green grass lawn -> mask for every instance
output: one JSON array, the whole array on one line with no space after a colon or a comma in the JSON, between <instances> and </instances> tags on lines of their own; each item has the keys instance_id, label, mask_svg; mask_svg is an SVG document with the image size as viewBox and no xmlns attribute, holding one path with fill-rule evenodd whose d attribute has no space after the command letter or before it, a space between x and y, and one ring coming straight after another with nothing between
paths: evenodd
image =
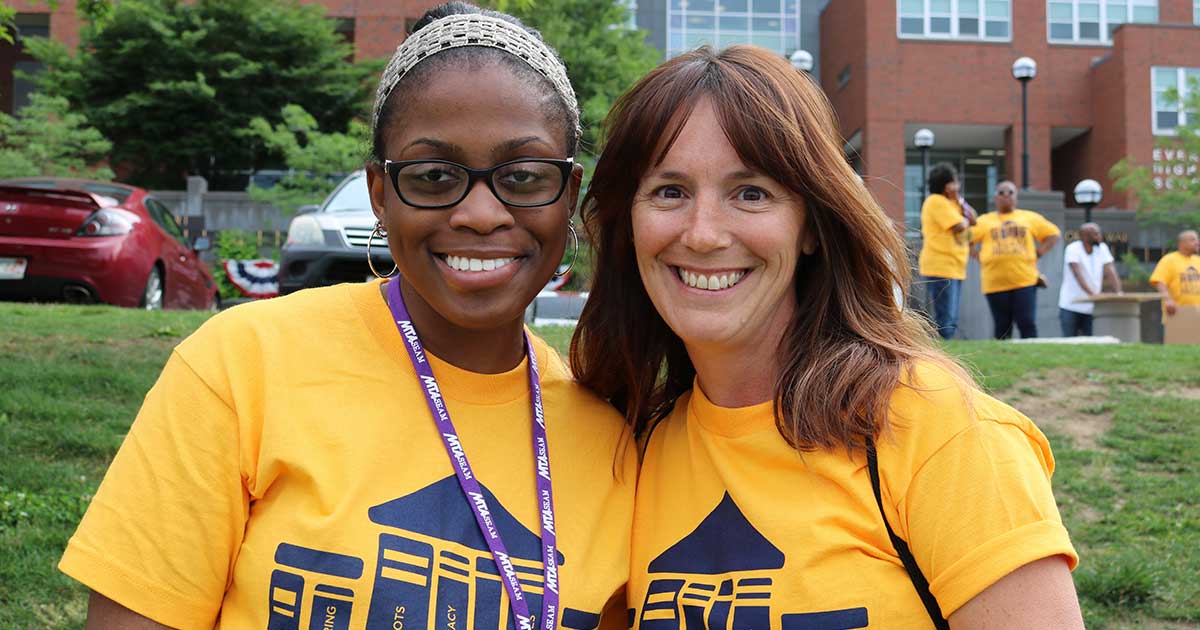
<instances>
[{"instance_id":1,"label":"green grass lawn","mask_svg":"<svg viewBox=\"0 0 1200 630\"><path fill-rule=\"evenodd\" d=\"M1200 423L1194 410L1200 403L1200 355L1194 348L1153 346L1046 346L961 341L948 347L976 371L985 388L1028 413L1051 438L1058 465L1054 480L1061 510L1083 559L1075 577L1090 628L1200 628ZM0 303L0 628L82 628L86 605L86 590L54 570L59 555L170 349L208 317L209 313L145 312L104 307L75 307ZM538 331L565 353L570 330L558 328Z\"/></svg>"}]
</instances>

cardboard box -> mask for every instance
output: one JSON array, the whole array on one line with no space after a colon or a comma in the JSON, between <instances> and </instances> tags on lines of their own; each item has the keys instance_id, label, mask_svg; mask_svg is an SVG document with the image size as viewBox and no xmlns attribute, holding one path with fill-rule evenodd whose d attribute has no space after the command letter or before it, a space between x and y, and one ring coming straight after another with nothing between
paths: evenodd
<instances>
[{"instance_id":1,"label":"cardboard box","mask_svg":"<svg viewBox=\"0 0 1200 630\"><path fill-rule=\"evenodd\" d=\"M1177 312L1173 315L1163 314L1164 334L1164 344L1200 344L1200 306L1189 305L1185 306L1177 306Z\"/></svg>"}]
</instances>

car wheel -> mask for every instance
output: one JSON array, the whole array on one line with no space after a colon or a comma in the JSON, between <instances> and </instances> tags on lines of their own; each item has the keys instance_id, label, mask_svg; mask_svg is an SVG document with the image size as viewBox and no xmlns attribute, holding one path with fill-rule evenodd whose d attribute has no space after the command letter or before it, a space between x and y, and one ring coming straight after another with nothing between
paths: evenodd
<instances>
[{"instance_id":1,"label":"car wheel","mask_svg":"<svg viewBox=\"0 0 1200 630\"><path fill-rule=\"evenodd\" d=\"M163 290L162 273L158 266L153 266L145 284L142 297L140 303L140 307L146 310L161 310L163 307Z\"/></svg>"}]
</instances>

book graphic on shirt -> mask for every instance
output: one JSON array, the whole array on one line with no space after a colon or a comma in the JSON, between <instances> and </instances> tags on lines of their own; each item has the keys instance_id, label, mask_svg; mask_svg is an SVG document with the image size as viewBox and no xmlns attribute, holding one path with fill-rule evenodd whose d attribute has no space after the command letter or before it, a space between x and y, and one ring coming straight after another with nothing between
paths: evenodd
<instances>
[{"instance_id":1,"label":"book graphic on shirt","mask_svg":"<svg viewBox=\"0 0 1200 630\"><path fill-rule=\"evenodd\" d=\"M1200 296L1200 272L1194 265L1189 265L1180 275L1180 294L1187 295Z\"/></svg>"},{"instance_id":2,"label":"book graphic on shirt","mask_svg":"<svg viewBox=\"0 0 1200 630\"><path fill-rule=\"evenodd\" d=\"M1003 256L1026 255L1027 237L1028 228L1014 221L1006 220L1000 225L990 230L990 235L992 240L991 255L996 256Z\"/></svg>"},{"instance_id":3,"label":"book graphic on shirt","mask_svg":"<svg viewBox=\"0 0 1200 630\"><path fill-rule=\"evenodd\" d=\"M356 592L370 592L369 603L361 596L356 605L367 606L365 629L432 630L517 629L496 564L455 476L450 476L406 496L368 508L367 516L378 528L375 574L365 576L362 559L280 543L271 584L271 611L268 630L342 630L348 626ZM543 571L540 537L516 520L486 487L482 488L485 500L505 544L531 613L539 619L542 613ZM572 630L593 630L600 625L600 614L562 607L559 626ZM560 567L567 563L562 552L557 553ZM306 611L309 619L307 626L300 625Z\"/></svg>"},{"instance_id":4,"label":"book graphic on shirt","mask_svg":"<svg viewBox=\"0 0 1200 630\"><path fill-rule=\"evenodd\" d=\"M786 566L785 555L751 524L729 494L725 493L721 501L693 531L650 562L648 572L652 578L640 611L632 611L631 626L644 630L728 630L781 628L785 630L838 630L867 627L867 608L828 611L782 614L779 625L773 625L772 588Z\"/></svg>"},{"instance_id":5,"label":"book graphic on shirt","mask_svg":"<svg viewBox=\"0 0 1200 630\"><path fill-rule=\"evenodd\" d=\"M352 586L363 574L363 560L351 556L306 548L282 542L276 549L275 561L280 567L272 572L270 587L270 611L268 619L268 630L299 630L304 606L305 583L313 583L311 599L309 603L310 621L308 628L318 630L346 630L349 626L355 592Z\"/></svg>"}]
</instances>

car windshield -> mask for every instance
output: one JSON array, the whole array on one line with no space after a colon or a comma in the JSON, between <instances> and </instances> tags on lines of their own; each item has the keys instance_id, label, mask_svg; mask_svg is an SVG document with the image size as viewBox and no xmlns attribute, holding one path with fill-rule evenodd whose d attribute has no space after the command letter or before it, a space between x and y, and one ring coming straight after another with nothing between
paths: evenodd
<instances>
[{"instance_id":1,"label":"car windshield","mask_svg":"<svg viewBox=\"0 0 1200 630\"><path fill-rule=\"evenodd\" d=\"M325 207L324 212L367 211L371 210L371 206L366 177L362 174L357 174L336 191Z\"/></svg>"}]
</instances>

